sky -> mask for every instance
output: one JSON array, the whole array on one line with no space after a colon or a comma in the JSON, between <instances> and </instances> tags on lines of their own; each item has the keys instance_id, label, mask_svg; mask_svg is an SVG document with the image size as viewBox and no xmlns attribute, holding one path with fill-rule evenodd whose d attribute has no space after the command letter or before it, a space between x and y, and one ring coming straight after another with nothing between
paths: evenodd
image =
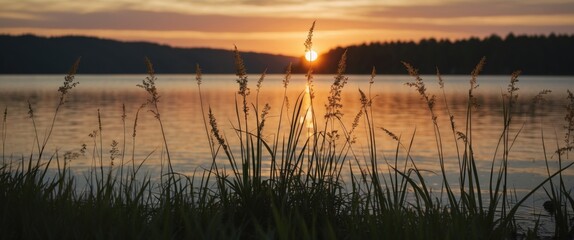
<instances>
[{"instance_id":1,"label":"sky","mask_svg":"<svg viewBox=\"0 0 574 240\"><path fill-rule=\"evenodd\" d=\"M232 49L235 44L240 51L249 51L298 56L303 56L305 49L303 45L312 22L317 21L312 44L315 51L322 53L335 47L374 42L405 40L417 41L423 38L449 39L453 40L471 37L484 37L494 34L505 36L511 32L515 34L574 34L574 0L484 0L478 1L458 0L223 0L0 0L0 34L33 34L43 36L81 35L126 41L147 41L178 47L202 47Z\"/></svg>"}]
</instances>

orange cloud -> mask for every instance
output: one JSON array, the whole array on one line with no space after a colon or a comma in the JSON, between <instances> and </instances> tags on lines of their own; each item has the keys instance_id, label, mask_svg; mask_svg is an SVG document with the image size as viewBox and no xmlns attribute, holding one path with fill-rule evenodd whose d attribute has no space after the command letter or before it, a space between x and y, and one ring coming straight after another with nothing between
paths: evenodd
<instances>
[{"instance_id":1,"label":"orange cloud","mask_svg":"<svg viewBox=\"0 0 574 240\"><path fill-rule=\"evenodd\" d=\"M0 0L0 34L17 34L28 33L51 36L72 35L86 35L123 40L152 41L182 47L198 47L229 48L235 44L247 51L278 53L298 56L303 54L302 42L312 21L317 20L315 39L315 49L322 53L333 47L377 41L400 40L416 40L429 37L454 39L475 36L481 37L493 34L505 35L511 32L522 34L574 33L574 3L567 1L555 1L544 3L537 1L503 2L486 0L479 3L433 0L390 1L358 0L354 1L326 0L313 1L293 0L242 0L238 1L224 0L173 0L136 2L125 0L109 1L66 1L40 0L32 2Z\"/></svg>"}]
</instances>

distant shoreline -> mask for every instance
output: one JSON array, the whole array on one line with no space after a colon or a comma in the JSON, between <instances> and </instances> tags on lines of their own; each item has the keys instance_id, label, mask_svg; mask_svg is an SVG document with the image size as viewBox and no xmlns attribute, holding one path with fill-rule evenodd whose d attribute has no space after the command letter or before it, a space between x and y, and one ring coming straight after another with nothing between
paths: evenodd
<instances>
[{"instance_id":1,"label":"distant shoreline","mask_svg":"<svg viewBox=\"0 0 574 240\"><path fill-rule=\"evenodd\" d=\"M437 68L442 75L468 75L472 69L468 66L473 66L483 57L487 57L483 75L510 75L513 71L522 70L522 75L543 76L574 76L574 68L570 67L574 59L574 35L517 35L509 34L504 38L494 35L483 39L471 38L453 41L440 39L424 39L418 42L404 41L363 44L336 48L320 55L317 61L313 62L313 72L317 74L334 74L340 57L345 49L348 53L346 74L370 74L374 66L378 75L399 74L406 74L402 61L408 62L418 69L420 74L436 74ZM199 64L205 74L233 74L235 71L232 50L204 48L179 48L148 42L127 42L91 37L76 36L58 37L40 37L32 35L0 35L0 74L54 74L67 73L69 65L79 57L83 58L79 74L135 74L146 73L143 58L150 57L158 73L171 74L186 74L195 72L195 64ZM293 73L307 73L308 62L301 57L251 52L243 52L239 49L245 62L248 74L258 74L264 72L271 74L282 74L291 62Z\"/></svg>"}]
</instances>

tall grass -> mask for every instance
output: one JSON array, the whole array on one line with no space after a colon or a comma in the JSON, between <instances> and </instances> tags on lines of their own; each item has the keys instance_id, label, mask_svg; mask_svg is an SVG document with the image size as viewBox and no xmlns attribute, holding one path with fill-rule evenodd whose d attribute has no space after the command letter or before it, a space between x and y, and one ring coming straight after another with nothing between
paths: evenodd
<instances>
[{"instance_id":1,"label":"tall grass","mask_svg":"<svg viewBox=\"0 0 574 240\"><path fill-rule=\"evenodd\" d=\"M211 165L206 169L188 176L174 171L166 134L160 113L160 98L155 84L157 80L151 61L145 58L148 75L139 86L148 92L148 100L135 112L132 135L131 158L126 151L126 110L122 108L123 139L104 147L102 136L105 126L98 109L98 129L92 133L92 171L84 177L87 184L79 183L80 176L74 175L68 161L88 153L86 144L79 151L60 154L57 150L48 160L41 157L54 125L58 111L69 91L78 83L74 81L76 62L60 88L61 97L47 135L40 143L32 108L29 104L38 158L21 158L19 164L4 163L0 168L1 237L9 239L53 238L134 239L198 238L203 239L271 238L286 239L369 239L384 238L407 239L508 239L539 236L536 228L521 232L515 221L516 212L526 200L542 188L550 199L545 206L552 211L555 223L554 237L565 239L573 237L572 215L574 204L570 187L565 185L563 172L573 165L564 160L574 144L572 139L574 99L570 90L566 118L566 137L563 145L557 142L558 169L552 170L546 158L548 177L519 199L514 197L508 184L509 154L520 133L511 131L513 114L518 96L519 71L512 74L507 91L503 94L502 129L496 151L490 165L488 183L481 182L473 141L473 124L479 73L485 65L485 59L480 60L470 76L465 119L462 129L458 129L448 104L444 101L450 123L451 143L444 138L435 106L439 104L414 66L404 62L406 70L415 80L405 83L416 90L429 111L429 124L433 127L435 143L442 184L438 190L430 187L425 177L426 169L419 168L412 154L416 129L410 137L404 137L378 125L374 118L377 107L370 89L375 85L376 72L373 67L368 90L358 89L361 106L350 124L343 120L341 95L348 80L345 74L347 51L342 55L325 103L325 115L317 116L315 111L318 101L313 92L313 72L311 63L305 77L307 85L293 100L286 94L291 80L291 65L287 66L283 81L284 93L277 114L277 126L269 126L267 121L273 106L260 102L259 94L264 88L266 72L259 77L253 95L249 85L247 70L237 46L234 51L238 89L235 96L235 117L231 122L232 129L225 132L201 92L202 70L197 64L195 78L204 128L211 155ZM137 159L135 153L139 114L147 106L159 123L168 171L162 171L159 181L141 170L148 158ZM453 144L458 158L457 183L447 177L445 145ZM396 146L394 156L384 157L380 152L381 135L388 136ZM361 155L354 138L357 131L365 131L366 152ZM307 51L312 48L313 24L304 45ZM7 125L5 109L2 132L3 156ZM437 68L437 78L444 95L444 83ZM544 135L541 131L542 151L547 155ZM348 183L343 176L344 171L349 176Z\"/></svg>"},{"instance_id":2,"label":"tall grass","mask_svg":"<svg viewBox=\"0 0 574 240\"><path fill-rule=\"evenodd\" d=\"M6 138L7 132L6 134L7 128L7 126L6 122L8 113L8 109L9 108L5 107L3 115L2 128L2 136L1 134L2 142L2 164L4 165L6 164L5 159L5 146Z\"/></svg>"}]
</instances>

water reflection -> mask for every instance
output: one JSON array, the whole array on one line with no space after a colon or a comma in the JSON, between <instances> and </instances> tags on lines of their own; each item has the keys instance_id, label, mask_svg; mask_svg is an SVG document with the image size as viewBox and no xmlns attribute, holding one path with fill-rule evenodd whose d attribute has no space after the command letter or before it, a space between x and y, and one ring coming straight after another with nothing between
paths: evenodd
<instances>
[{"instance_id":1,"label":"water reflection","mask_svg":"<svg viewBox=\"0 0 574 240\"><path fill-rule=\"evenodd\" d=\"M143 80L145 75L79 76L80 85L72 91L68 102L63 106L56 122L55 131L47 147L50 152L77 151L84 143L90 148L98 147L88 135L98 128L97 110L101 112L103 148L108 149L113 140L123 143L125 131L127 133L126 146L131 146L135 114L140 105L146 101L146 93L135 86ZM511 164L509 171L517 188L531 188L534 181L546 175L541 134L544 133L547 147L562 144L565 109L565 89L571 87L572 77L521 77L519 84L519 101L515 108L511 134L520 133L510 152ZM157 85L160 96L160 106L174 166L177 172L190 173L199 168L209 166L211 159L202 119L197 87L193 76L183 75L159 75ZM405 76L382 76L376 78L372 89L374 126L378 129L384 127L407 141L415 137L411 153L419 168L438 172L438 163L431 117L425 104L414 90L404 85L409 78ZM5 158L16 160L33 152L35 135L28 114L27 100L33 105L39 137L43 138L53 116L58 99L57 89L63 80L63 76L0 76L0 107L8 107ZM506 89L508 77L484 77L479 78L480 87L475 91L480 107L474 110L473 133L476 157L479 169L484 169L484 177L490 168L503 124L501 95ZM437 95L436 113L443 139L447 170L458 170L457 154L450 128L450 121L443 100L447 102L458 130L464 130L467 101L468 76L445 76L446 99L442 99L442 94L432 76L424 77L429 93ZM204 75L202 90L204 104L212 109L219 122L220 129L228 136L230 146L234 146L233 130L231 123L235 117L235 94L237 90L234 75ZM139 115L134 159L138 162L148 158L146 163L152 169L159 169L162 149L161 133L157 122L151 113L143 111ZM303 109L307 110L305 123L309 133L313 131L312 111L317 116L324 116L327 97L332 76L315 76L313 110L304 76L295 76L290 84L286 94L292 104L301 93L305 93ZM259 99L259 103L268 103L271 108L264 135L271 139L277 128L279 112L283 99L282 75L269 75L263 84ZM342 94L342 119L349 127L360 108L358 88L368 89L369 76L351 76ZM393 160L397 144L382 131L378 131L377 140L380 155ZM367 146L364 127L360 126L355 132L357 142L352 148L360 158ZM541 89L550 89L554 91L543 105L534 105L531 100ZM91 167L91 155L73 161L72 166L78 169ZM121 121L123 103L126 107L126 129ZM547 156L555 164L556 156L548 149ZM319 117L317 125L322 126L323 117ZM381 161L380 169L388 168L385 163ZM567 171L568 176L574 175L574 171Z\"/></svg>"},{"instance_id":2,"label":"water reflection","mask_svg":"<svg viewBox=\"0 0 574 240\"><path fill-rule=\"evenodd\" d=\"M308 83L306 84L305 85L305 92L303 105L303 109L305 109L306 113L301 117L301 121L302 125L304 122L308 133L307 137L310 137L312 133L314 128L313 117L314 110L312 105L311 102L312 102L311 89L312 86Z\"/></svg>"}]
</instances>

